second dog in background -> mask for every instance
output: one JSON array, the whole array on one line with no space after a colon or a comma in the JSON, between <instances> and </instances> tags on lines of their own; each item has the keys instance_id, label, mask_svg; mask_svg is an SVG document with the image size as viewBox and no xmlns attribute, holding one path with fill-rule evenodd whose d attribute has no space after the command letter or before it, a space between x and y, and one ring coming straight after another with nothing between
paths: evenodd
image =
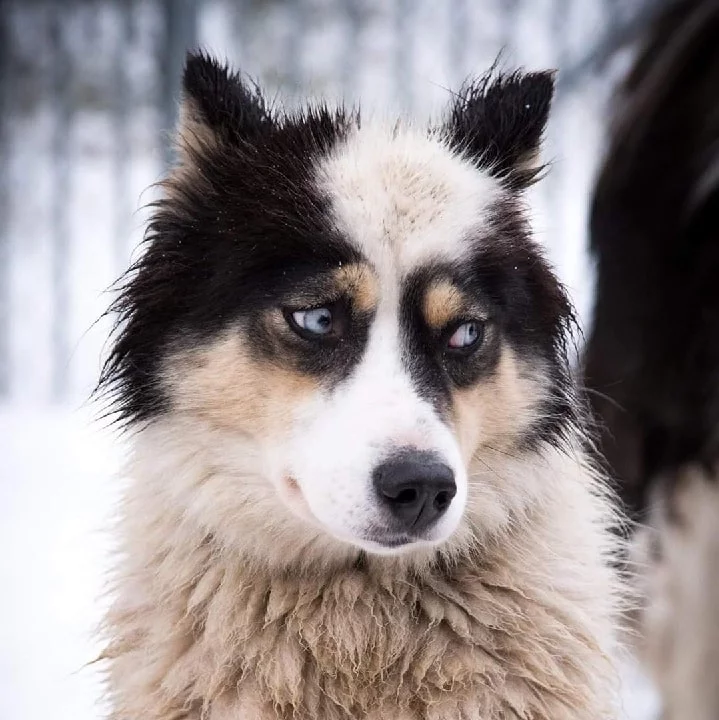
<instances>
[{"instance_id":1,"label":"second dog in background","mask_svg":"<svg viewBox=\"0 0 719 720\"><path fill-rule=\"evenodd\" d=\"M607 156L597 184L591 219L591 243L597 262L597 302L585 363L586 383L602 430L601 449L615 475L627 507L640 524L630 562L646 606L639 616L641 652L661 690L667 720L716 720L719 713L719 433L719 116L719 4L715 0L673 2L650 30L633 68L620 90Z\"/></svg>"}]
</instances>

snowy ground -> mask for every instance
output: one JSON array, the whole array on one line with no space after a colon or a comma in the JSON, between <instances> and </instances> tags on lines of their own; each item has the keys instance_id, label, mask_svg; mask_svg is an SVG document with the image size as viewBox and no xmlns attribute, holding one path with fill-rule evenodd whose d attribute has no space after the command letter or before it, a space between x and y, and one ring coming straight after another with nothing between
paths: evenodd
<instances>
[{"instance_id":1,"label":"snowy ground","mask_svg":"<svg viewBox=\"0 0 719 720\"><path fill-rule=\"evenodd\" d=\"M107 523L113 496L110 475L119 462L119 452L108 436L89 424L89 413L60 410L24 411L0 409L0 583L0 719L9 720L88 720L101 717L98 670L85 666L98 652L92 635L102 612L101 590L108 552L107 536L100 531Z\"/></svg>"},{"instance_id":2,"label":"snowy ground","mask_svg":"<svg viewBox=\"0 0 719 720\"><path fill-rule=\"evenodd\" d=\"M0 579L0 719L5 720L87 720L103 717L98 668L87 665L99 652L93 633L106 602L102 599L103 577L109 563L109 541L106 531L117 487L112 478L121 461L121 451L111 434L92 422L91 410L0 408ZM656 715L656 701L650 687L630 665L626 668L625 720L650 720Z\"/></svg>"}]
</instances>

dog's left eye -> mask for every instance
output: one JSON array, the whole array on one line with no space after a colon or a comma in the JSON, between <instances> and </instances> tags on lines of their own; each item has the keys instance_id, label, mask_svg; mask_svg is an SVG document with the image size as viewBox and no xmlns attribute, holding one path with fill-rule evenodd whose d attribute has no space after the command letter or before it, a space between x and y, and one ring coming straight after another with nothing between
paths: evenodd
<instances>
[{"instance_id":1,"label":"dog's left eye","mask_svg":"<svg viewBox=\"0 0 719 720\"><path fill-rule=\"evenodd\" d=\"M457 327L447 342L449 348L457 350L468 349L480 343L483 337L484 331L483 325L478 321L469 321Z\"/></svg>"},{"instance_id":2,"label":"dog's left eye","mask_svg":"<svg viewBox=\"0 0 719 720\"><path fill-rule=\"evenodd\" d=\"M323 336L332 332L333 328L333 314L329 307L322 307L306 310L299 310L291 313L291 317L295 325L300 329L311 335Z\"/></svg>"}]
</instances>

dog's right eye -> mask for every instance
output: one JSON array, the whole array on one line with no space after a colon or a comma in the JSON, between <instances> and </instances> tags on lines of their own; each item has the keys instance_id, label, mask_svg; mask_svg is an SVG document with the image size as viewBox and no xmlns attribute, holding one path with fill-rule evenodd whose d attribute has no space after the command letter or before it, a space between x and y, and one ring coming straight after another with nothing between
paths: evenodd
<instances>
[{"instance_id":1,"label":"dog's right eye","mask_svg":"<svg viewBox=\"0 0 719 720\"><path fill-rule=\"evenodd\" d=\"M313 334L320 335L326 335L332 331L333 323L333 319L331 309L324 307L312 309L296 311L292 313L292 320L302 329Z\"/></svg>"},{"instance_id":2,"label":"dog's right eye","mask_svg":"<svg viewBox=\"0 0 719 720\"><path fill-rule=\"evenodd\" d=\"M285 317L291 329L303 338L313 340L335 338L341 335L342 328L341 315L337 307L332 305L313 308L285 311Z\"/></svg>"}]
</instances>

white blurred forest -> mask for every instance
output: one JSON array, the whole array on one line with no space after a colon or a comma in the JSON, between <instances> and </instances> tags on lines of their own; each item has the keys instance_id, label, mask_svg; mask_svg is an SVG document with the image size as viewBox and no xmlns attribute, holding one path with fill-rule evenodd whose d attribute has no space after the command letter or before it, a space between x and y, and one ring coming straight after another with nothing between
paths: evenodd
<instances>
[{"instance_id":1,"label":"white blurred forest","mask_svg":"<svg viewBox=\"0 0 719 720\"><path fill-rule=\"evenodd\" d=\"M108 289L136 253L154 188L171 159L168 137L175 119L181 65L186 46L205 47L259 80L276 101L290 106L307 97L362 104L363 112L438 117L451 92L469 75L481 73L499 58L500 67L559 68L558 93L544 151L552 173L529 197L537 234L571 292L584 324L590 320L592 291L591 265L586 254L586 219L592 181L610 114L610 91L631 57L634 38L660 3L643 0L101 0L0 0L0 579L0 718L10 720L85 720L102 716L98 670L90 664L98 650L92 634L101 615L104 572L110 561L107 535L123 448L97 418L100 409L88 400L104 355L110 320L101 317L111 298ZM630 664L626 667L626 718L648 720L656 714L655 696Z\"/></svg>"}]
</instances>

